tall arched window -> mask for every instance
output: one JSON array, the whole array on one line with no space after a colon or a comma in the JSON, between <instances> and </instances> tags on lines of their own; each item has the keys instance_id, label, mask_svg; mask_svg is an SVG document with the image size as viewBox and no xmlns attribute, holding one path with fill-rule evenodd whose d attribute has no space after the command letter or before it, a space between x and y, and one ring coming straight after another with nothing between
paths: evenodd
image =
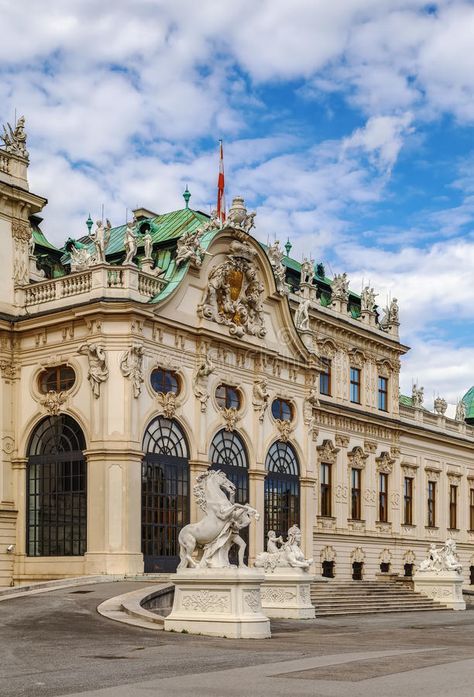
<instances>
[{"instance_id":1,"label":"tall arched window","mask_svg":"<svg viewBox=\"0 0 474 697\"><path fill-rule=\"evenodd\" d=\"M145 433L142 446L145 454L142 464L142 549L144 556L145 572L174 571L179 560L179 550L178 537L180 529L189 522L189 484L188 447L184 433L176 421L159 416L150 423Z\"/></svg>"},{"instance_id":2,"label":"tall arched window","mask_svg":"<svg viewBox=\"0 0 474 697\"><path fill-rule=\"evenodd\" d=\"M209 457L210 464L212 469L221 470L226 474L228 478L236 487L235 503L245 504L249 502L248 489L248 460L245 446L240 436L235 432L222 429L214 437L210 446ZM245 528L240 531L240 535L247 545L245 559L247 562L248 556L248 528ZM231 562L237 564L236 548L232 548L229 558Z\"/></svg>"},{"instance_id":3,"label":"tall arched window","mask_svg":"<svg viewBox=\"0 0 474 697\"><path fill-rule=\"evenodd\" d=\"M275 441L268 451L265 463L267 474L265 481L265 540L268 530L274 530L277 535L286 535L288 529L295 524L299 525L300 515L300 500L299 467L296 454L292 446L286 442Z\"/></svg>"},{"instance_id":4,"label":"tall arched window","mask_svg":"<svg viewBox=\"0 0 474 697\"><path fill-rule=\"evenodd\" d=\"M27 486L27 555L32 556L82 556L86 551L87 519L87 467L83 452L86 446L84 436L80 427L72 417L64 414L47 417L40 422L32 433L28 447Z\"/></svg>"}]
</instances>

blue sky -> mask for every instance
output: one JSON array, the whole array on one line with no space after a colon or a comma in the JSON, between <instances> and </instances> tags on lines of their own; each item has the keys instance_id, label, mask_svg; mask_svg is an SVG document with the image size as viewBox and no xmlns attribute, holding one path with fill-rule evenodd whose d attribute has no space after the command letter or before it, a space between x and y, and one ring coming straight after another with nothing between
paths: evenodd
<instances>
[{"instance_id":1,"label":"blue sky","mask_svg":"<svg viewBox=\"0 0 474 697\"><path fill-rule=\"evenodd\" d=\"M31 189L49 198L43 229L54 243L84 233L87 214L98 217L102 204L114 224L123 222L126 210L139 205L161 212L181 207L184 185L192 191L191 206L207 211L216 203L217 139L224 138L227 200L240 193L257 213L257 234L262 240L291 238L295 258L310 253L333 273L347 271L355 291L370 280L382 305L389 296L400 299L402 340L413 348L403 362L402 390L410 393L413 378L424 384L428 407L437 393L454 403L474 382L472 367L474 234L474 50L474 2L463 0L332 0L235 0L231 3L183 0L103 0L99 7L90 0L49 0L47 16L33 0L0 0L3 32L0 48L0 120L12 122L15 109L26 116L29 136Z\"/></svg>"}]
</instances>

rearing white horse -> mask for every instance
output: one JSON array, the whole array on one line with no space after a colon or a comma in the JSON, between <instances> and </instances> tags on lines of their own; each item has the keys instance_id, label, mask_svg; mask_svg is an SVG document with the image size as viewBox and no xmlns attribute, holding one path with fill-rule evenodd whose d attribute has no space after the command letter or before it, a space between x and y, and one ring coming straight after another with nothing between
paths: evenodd
<instances>
[{"instance_id":1,"label":"rearing white horse","mask_svg":"<svg viewBox=\"0 0 474 697\"><path fill-rule=\"evenodd\" d=\"M259 513L247 504L243 505L235 503L235 497L236 487L221 470L209 470L198 476L193 490L198 504L206 515L201 521L187 525L179 532L180 556L179 570L188 566L204 568L206 567L223 568L230 566L228 558L229 551L234 543L239 547L238 557L239 561L239 567L245 566L244 559L246 544L239 534L240 530L249 525L252 516L259 520ZM197 546L203 547L203 552L200 560L197 564L191 556Z\"/></svg>"}]
</instances>

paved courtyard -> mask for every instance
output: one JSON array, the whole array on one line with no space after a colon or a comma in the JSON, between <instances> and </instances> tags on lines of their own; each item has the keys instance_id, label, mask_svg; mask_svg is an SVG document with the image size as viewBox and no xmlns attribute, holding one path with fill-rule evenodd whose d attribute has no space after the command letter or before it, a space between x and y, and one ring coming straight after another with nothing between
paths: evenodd
<instances>
[{"instance_id":1,"label":"paved courtyard","mask_svg":"<svg viewBox=\"0 0 474 697\"><path fill-rule=\"evenodd\" d=\"M0 697L51 697L65 695L104 697L261 697L344 697L348 696L381 697L421 695L459 697L472 697L474 690L474 611L411 613L391 615L337 617L305 622L272 621L273 637L269 640L227 640L168 633L127 626L101 617L95 609L105 599L144 586L138 583L103 583L54 591L0 602Z\"/></svg>"}]
</instances>

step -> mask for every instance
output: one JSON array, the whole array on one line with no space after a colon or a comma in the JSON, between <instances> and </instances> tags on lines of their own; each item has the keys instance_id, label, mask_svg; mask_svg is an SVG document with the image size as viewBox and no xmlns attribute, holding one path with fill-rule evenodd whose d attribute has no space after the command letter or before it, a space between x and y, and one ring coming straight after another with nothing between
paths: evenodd
<instances>
[{"instance_id":1,"label":"step","mask_svg":"<svg viewBox=\"0 0 474 697\"><path fill-rule=\"evenodd\" d=\"M316 617L353 615L366 614L398 613L405 612L444 612L449 611L449 608L439 606L434 607L422 607L415 609L406 610L398 609L379 609L375 608L362 610L333 610L326 612L316 610Z\"/></svg>"}]
</instances>

